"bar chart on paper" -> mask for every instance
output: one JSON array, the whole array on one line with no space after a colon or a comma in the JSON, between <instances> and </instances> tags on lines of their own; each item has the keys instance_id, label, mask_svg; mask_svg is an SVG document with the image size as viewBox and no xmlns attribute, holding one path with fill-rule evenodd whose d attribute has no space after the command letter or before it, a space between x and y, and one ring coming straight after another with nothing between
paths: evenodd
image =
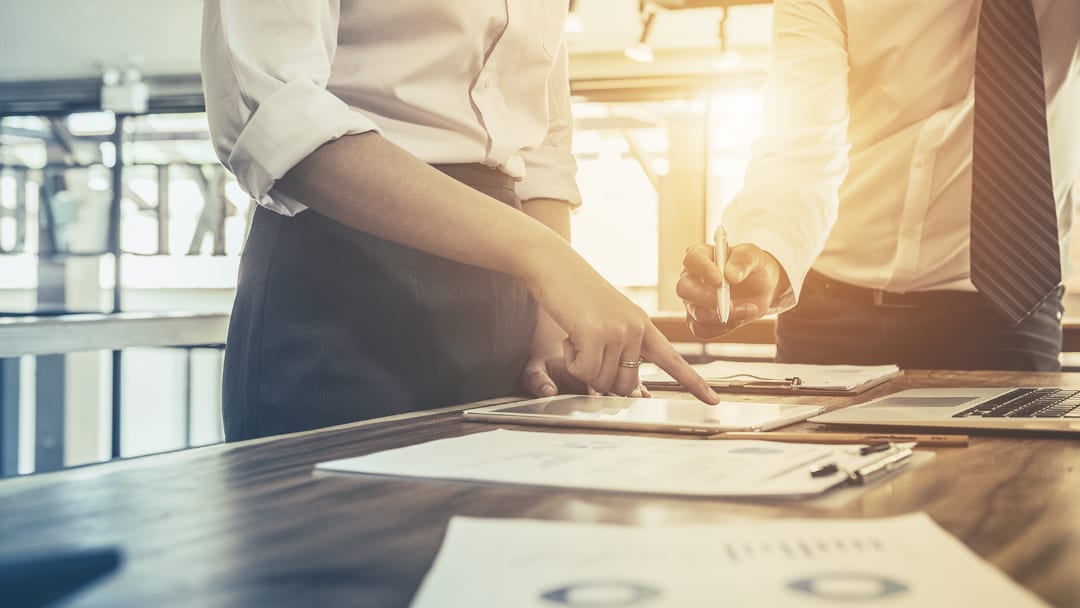
<instances>
[{"instance_id":1,"label":"bar chart on paper","mask_svg":"<svg viewBox=\"0 0 1080 608\"><path fill-rule=\"evenodd\" d=\"M981 560L922 513L881 520L779 520L720 524L640 527L520 520L452 519L437 559L414 600L413 608L432 608L451 596L462 606L609 608L751 606L867 606L910 607L934 605L974 605L992 607L1042 606L1041 601Z\"/></svg>"}]
</instances>

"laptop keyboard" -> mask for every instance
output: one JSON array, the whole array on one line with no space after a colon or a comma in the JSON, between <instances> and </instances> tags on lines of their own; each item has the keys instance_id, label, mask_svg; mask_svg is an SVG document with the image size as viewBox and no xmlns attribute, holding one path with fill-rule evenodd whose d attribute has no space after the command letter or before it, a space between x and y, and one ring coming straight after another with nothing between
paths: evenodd
<instances>
[{"instance_id":1,"label":"laptop keyboard","mask_svg":"<svg viewBox=\"0 0 1080 608\"><path fill-rule=\"evenodd\" d=\"M998 418L1002 417L1017 418L1080 418L1080 390L1049 388L1023 388L1014 390L965 410L951 416L956 418L971 417Z\"/></svg>"}]
</instances>

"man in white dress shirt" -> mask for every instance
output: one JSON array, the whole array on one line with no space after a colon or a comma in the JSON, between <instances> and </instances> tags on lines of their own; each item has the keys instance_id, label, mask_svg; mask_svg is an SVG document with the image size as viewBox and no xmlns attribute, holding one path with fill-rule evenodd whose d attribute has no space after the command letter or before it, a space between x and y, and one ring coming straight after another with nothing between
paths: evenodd
<instances>
[{"instance_id":1,"label":"man in white dress shirt","mask_svg":"<svg viewBox=\"0 0 1080 608\"><path fill-rule=\"evenodd\" d=\"M707 244L688 249L679 286L693 331L701 337L717 336L766 313L783 311L778 320L778 360L795 362L873 364L890 362L913 368L1057 370L1061 343L1061 261L1065 261L1080 171L1080 1L1062 0L778 0L774 3L773 48L766 88L766 129L755 148L743 188L722 217L733 249L724 271L733 284L733 313L729 324L719 323L715 293L720 276Z\"/></svg>"},{"instance_id":2,"label":"man in white dress shirt","mask_svg":"<svg viewBox=\"0 0 1080 608\"><path fill-rule=\"evenodd\" d=\"M475 2L343 0L206 0L204 9L203 72L210 131L219 156L258 205L243 256L225 358L223 410L227 440L235 440L296 431L511 394L517 385L541 397L584 386L601 393L640 394L637 369L643 355L667 369L706 402L719 401L639 309L604 280L569 247L569 208L579 202L572 154L566 48L562 40L567 0L484 0Z\"/></svg>"}]
</instances>

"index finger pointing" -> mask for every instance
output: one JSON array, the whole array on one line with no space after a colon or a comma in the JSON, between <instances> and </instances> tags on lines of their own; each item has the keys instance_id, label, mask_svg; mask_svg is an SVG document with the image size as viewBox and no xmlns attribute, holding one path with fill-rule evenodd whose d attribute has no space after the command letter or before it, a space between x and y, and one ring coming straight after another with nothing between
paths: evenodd
<instances>
[{"instance_id":1,"label":"index finger pointing","mask_svg":"<svg viewBox=\"0 0 1080 608\"><path fill-rule=\"evenodd\" d=\"M711 405L719 404L720 398L707 383L681 356L655 326L648 324L642 345L642 354L650 361L665 371L684 388L700 400Z\"/></svg>"}]
</instances>

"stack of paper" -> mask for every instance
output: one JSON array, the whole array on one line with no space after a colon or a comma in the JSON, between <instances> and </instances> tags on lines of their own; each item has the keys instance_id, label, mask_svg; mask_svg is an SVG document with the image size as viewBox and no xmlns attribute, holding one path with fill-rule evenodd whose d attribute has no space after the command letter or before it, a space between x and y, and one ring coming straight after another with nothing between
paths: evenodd
<instances>
[{"instance_id":1,"label":"stack of paper","mask_svg":"<svg viewBox=\"0 0 1080 608\"><path fill-rule=\"evenodd\" d=\"M519 484L622 492L721 497L796 498L815 496L850 482L853 476L891 459L911 454L910 443L860 456L859 446L784 443L752 440L709 441L635 436L525 432L501 429L442 440L316 465L321 471ZM810 473L824 468L832 473Z\"/></svg>"},{"instance_id":2,"label":"stack of paper","mask_svg":"<svg viewBox=\"0 0 1080 608\"><path fill-rule=\"evenodd\" d=\"M727 391L765 392L770 393L799 392L845 395L855 394L893 378L901 372L896 365L865 366L851 365L823 365L714 361L709 363L691 366L714 388ZM640 378L650 388L676 388L680 385L668 374L654 365L642 365Z\"/></svg>"},{"instance_id":3,"label":"stack of paper","mask_svg":"<svg viewBox=\"0 0 1080 608\"><path fill-rule=\"evenodd\" d=\"M869 606L891 607L966 606L1021 608L1044 605L1038 598L1008 579L921 513L888 519L844 520L781 520L716 524L643 527L520 520L452 519L440 552L412 604L413 608L457 607L492 608L616 607L687 608L727 606L782 606L786 607Z\"/></svg>"}]
</instances>

